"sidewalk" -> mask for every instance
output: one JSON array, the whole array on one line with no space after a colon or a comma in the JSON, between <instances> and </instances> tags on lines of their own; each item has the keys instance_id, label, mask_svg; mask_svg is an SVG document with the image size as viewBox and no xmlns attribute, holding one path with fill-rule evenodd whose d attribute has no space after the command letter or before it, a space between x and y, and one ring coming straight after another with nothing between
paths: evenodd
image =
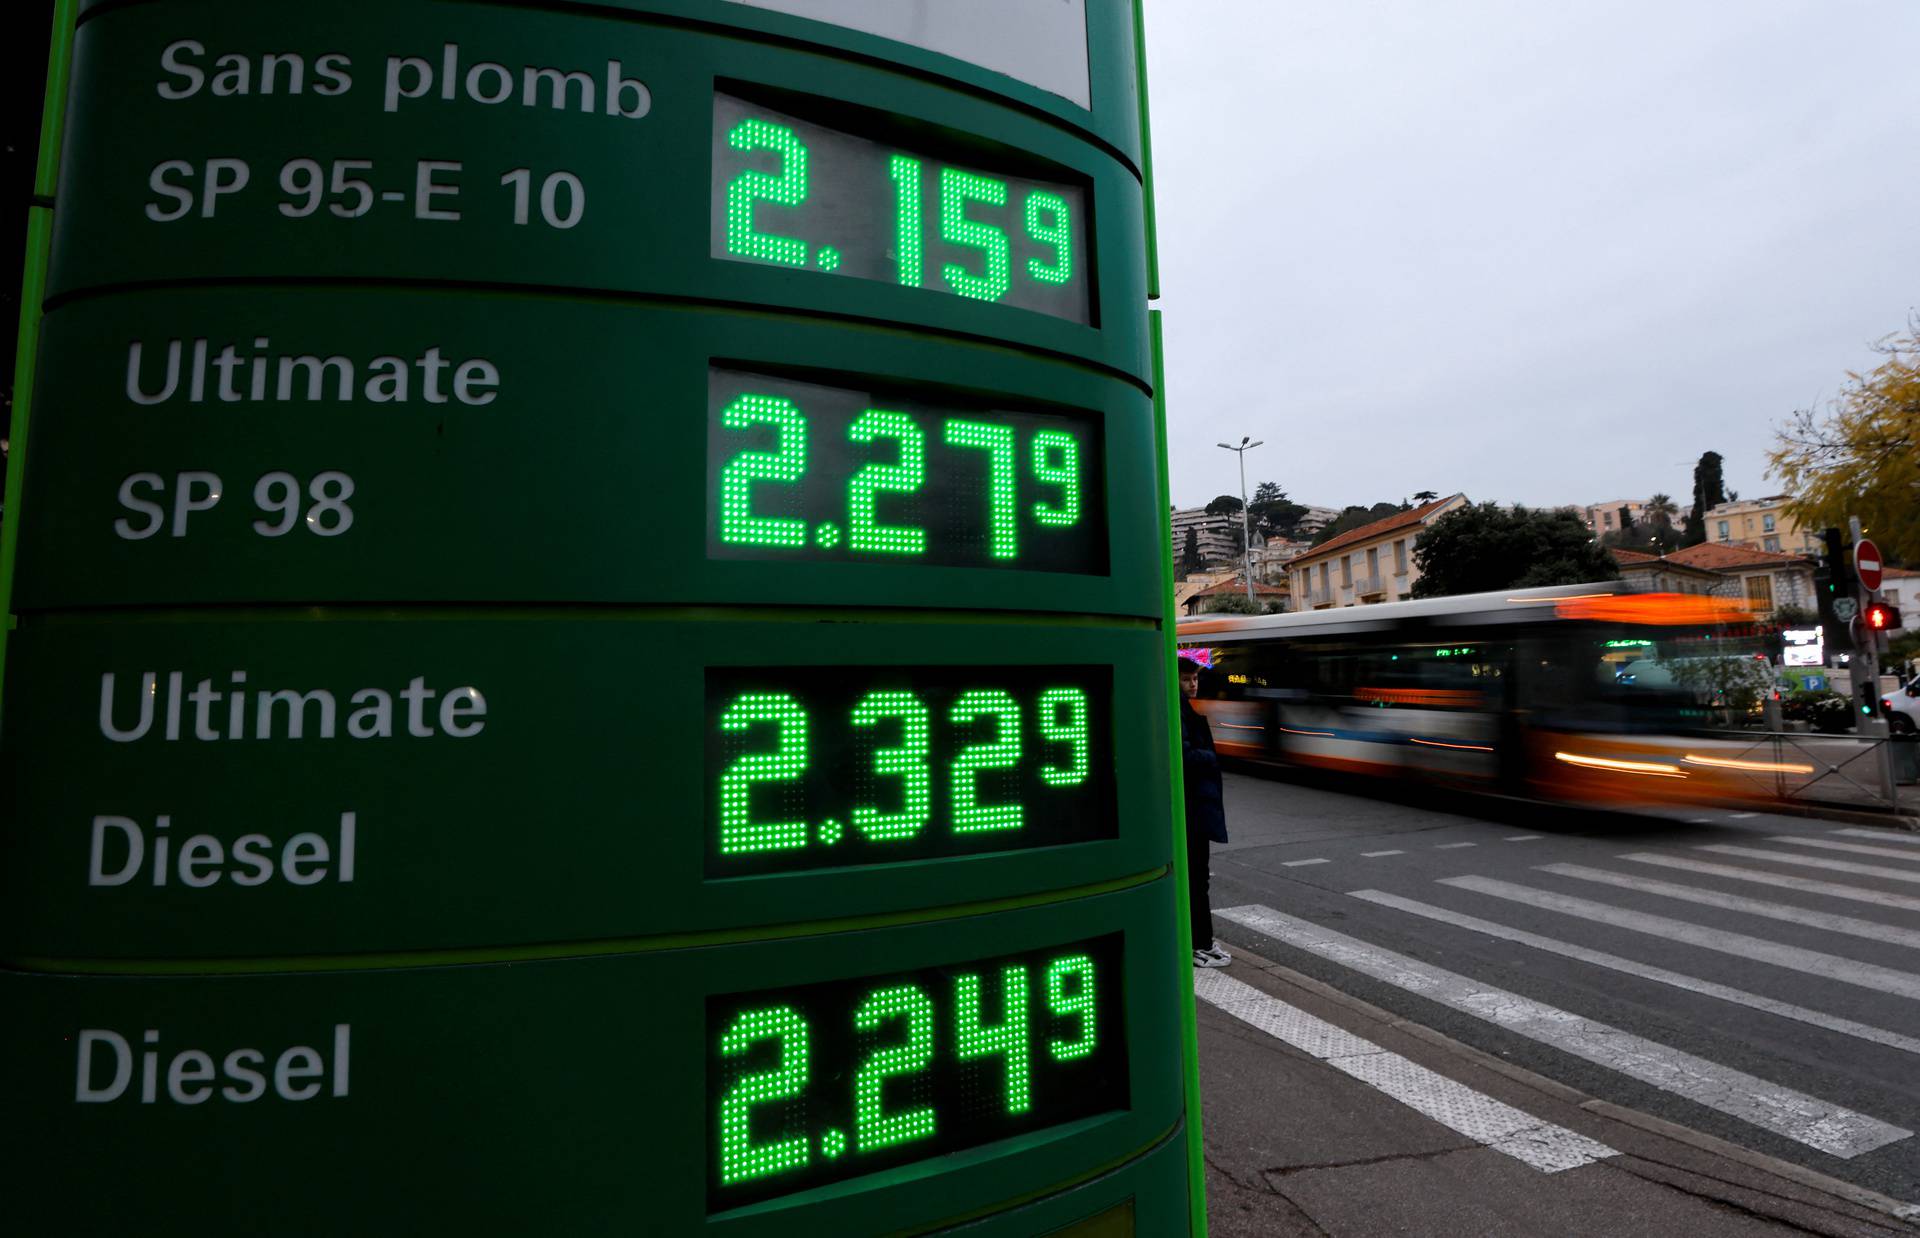
<instances>
[{"instance_id":1,"label":"sidewalk","mask_svg":"<svg viewBox=\"0 0 1920 1238\"><path fill-rule=\"evenodd\" d=\"M1230 968L1196 972L1210 1232L1217 1238L1376 1235L1582 1235L1720 1238L1807 1233L1884 1238L1920 1235L1920 1229L1891 1215L1894 1201L1580 1094L1353 999L1241 950Z\"/></svg>"}]
</instances>

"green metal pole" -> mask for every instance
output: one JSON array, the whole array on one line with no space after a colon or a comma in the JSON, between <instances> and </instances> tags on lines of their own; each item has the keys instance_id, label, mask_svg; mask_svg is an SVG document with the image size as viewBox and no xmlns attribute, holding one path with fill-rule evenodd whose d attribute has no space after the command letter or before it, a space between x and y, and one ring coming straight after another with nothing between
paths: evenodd
<instances>
[{"instance_id":1,"label":"green metal pole","mask_svg":"<svg viewBox=\"0 0 1920 1238\"><path fill-rule=\"evenodd\" d=\"M39 149L29 211L16 343L13 404L10 423L4 515L0 517L0 701L4 700L6 654L9 635L17 623L12 610L12 587L22 509L23 484L37 351L52 226L52 203L56 182L74 22L73 0L56 0L51 29Z\"/></svg>"},{"instance_id":2,"label":"green metal pole","mask_svg":"<svg viewBox=\"0 0 1920 1238\"><path fill-rule=\"evenodd\" d=\"M1165 600L1163 625L1170 743L1168 755L1172 793L1173 874L1177 887L1179 951L1183 1065L1192 1235L1203 1238L1207 1230L1196 1014L1191 961L1192 948L1187 856L1185 840L1183 751L1180 738L1174 592L1167 450L1167 427L1161 311L1153 310L1150 315L1158 469L1158 498L1161 514L1162 568Z\"/></svg>"}]
</instances>

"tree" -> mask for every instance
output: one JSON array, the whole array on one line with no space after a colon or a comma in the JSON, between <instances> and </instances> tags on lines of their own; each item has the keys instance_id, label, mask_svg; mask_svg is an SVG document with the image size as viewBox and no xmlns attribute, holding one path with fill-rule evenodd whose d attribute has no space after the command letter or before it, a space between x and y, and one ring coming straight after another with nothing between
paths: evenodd
<instances>
[{"instance_id":1,"label":"tree","mask_svg":"<svg viewBox=\"0 0 1920 1238\"><path fill-rule=\"evenodd\" d=\"M1578 516L1568 511L1548 511L1517 506L1506 511L1489 502L1457 508L1430 524L1414 544L1414 558L1421 574L1411 593L1415 598L1619 579L1618 568Z\"/></svg>"},{"instance_id":2,"label":"tree","mask_svg":"<svg viewBox=\"0 0 1920 1238\"><path fill-rule=\"evenodd\" d=\"M1435 500L1439 497L1437 492L1429 490L1423 490L1414 494L1411 501L1415 505L1421 505Z\"/></svg>"},{"instance_id":3,"label":"tree","mask_svg":"<svg viewBox=\"0 0 1920 1238\"><path fill-rule=\"evenodd\" d=\"M1296 534L1299 520L1305 516L1308 510L1305 506L1291 501L1279 483L1268 481L1259 483L1247 510L1256 529L1265 536L1275 536L1290 539Z\"/></svg>"},{"instance_id":4,"label":"tree","mask_svg":"<svg viewBox=\"0 0 1920 1238\"><path fill-rule=\"evenodd\" d=\"M1178 578L1182 580L1202 567L1198 542L1197 529L1190 525L1185 532L1184 542L1178 564Z\"/></svg>"},{"instance_id":5,"label":"tree","mask_svg":"<svg viewBox=\"0 0 1920 1238\"><path fill-rule=\"evenodd\" d=\"M1685 546L1697 545L1707 540L1706 523L1706 512L1712 507L1727 501L1722 468L1722 458L1717 452L1707 451L1701 455L1694 471L1693 501L1683 539Z\"/></svg>"},{"instance_id":6,"label":"tree","mask_svg":"<svg viewBox=\"0 0 1920 1238\"><path fill-rule=\"evenodd\" d=\"M1787 424L1776 429L1776 444L1769 456L1769 468L1796 497L1788 509L1804 528L1847 527L1848 517L1857 514L1885 555L1897 560L1920 558L1920 317L1915 317L1904 330L1873 345L1886 360L1866 375L1852 372L1823 417L1811 410L1797 410Z\"/></svg>"},{"instance_id":7,"label":"tree","mask_svg":"<svg viewBox=\"0 0 1920 1238\"><path fill-rule=\"evenodd\" d=\"M1656 528L1671 531L1674 519L1678 514L1678 508L1671 496L1663 492L1654 494L1643 507L1643 514L1648 522Z\"/></svg>"}]
</instances>

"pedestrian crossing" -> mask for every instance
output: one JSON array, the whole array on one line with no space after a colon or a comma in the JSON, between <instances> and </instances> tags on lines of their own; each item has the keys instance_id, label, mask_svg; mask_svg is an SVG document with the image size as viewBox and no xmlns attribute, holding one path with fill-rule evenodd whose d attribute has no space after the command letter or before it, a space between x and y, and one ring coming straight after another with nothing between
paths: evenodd
<instances>
[{"instance_id":1,"label":"pedestrian crossing","mask_svg":"<svg viewBox=\"0 0 1920 1238\"><path fill-rule=\"evenodd\" d=\"M1823 1098L1805 1070L1788 1061L1764 1070L1743 1054L1740 1069L1679 1047L1671 1020L1653 1020L1636 1032L1617 1025L1619 1004L1583 1011L1567 992L1609 992L1577 971L1556 973L1563 1007L1468 974L1484 952L1448 951L1446 969L1367 939L1403 931L1400 940L1431 941L1436 924L1561 959L1601 974L1625 976L1727 1005L1709 1042L1771 1018L1797 1023L1825 1059L1840 1064L1881 1049L1920 1057L1920 956L1920 898L1897 887L1920 883L1920 836L1838 828L1822 835L1768 835L1763 846L1716 844L1630 850L1585 863L1544 863L1494 876L1467 872L1435 879L1431 895L1411 890L1356 889L1349 896L1407 920L1399 929L1357 916L1337 930L1257 903L1215 911L1222 920L1836 1158L1847 1161L1912 1138L1914 1132L1889 1118L1911 1119L1915 1098L1907 1088L1881 1105Z\"/></svg>"}]
</instances>

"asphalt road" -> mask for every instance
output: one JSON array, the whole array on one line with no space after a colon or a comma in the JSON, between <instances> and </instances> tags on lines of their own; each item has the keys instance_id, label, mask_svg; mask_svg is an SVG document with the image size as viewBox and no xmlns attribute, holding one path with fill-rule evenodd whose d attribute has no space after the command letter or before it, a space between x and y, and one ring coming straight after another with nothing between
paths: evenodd
<instances>
[{"instance_id":1,"label":"asphalt road","mask_svg":"<svg viewBox=\"0 0 1920 1238\"><path fill-rule=\"evenodd\" d=\"M1226 792L1231 843L1213 849L1213 904L1218 936L1396 1014L1586 1093L1909 1202L1920 1201L1920 957L1920 834L1833 822L1719 810L1606 816L1349 784L1228 774Z\"/></svg>"}]
</instances>

